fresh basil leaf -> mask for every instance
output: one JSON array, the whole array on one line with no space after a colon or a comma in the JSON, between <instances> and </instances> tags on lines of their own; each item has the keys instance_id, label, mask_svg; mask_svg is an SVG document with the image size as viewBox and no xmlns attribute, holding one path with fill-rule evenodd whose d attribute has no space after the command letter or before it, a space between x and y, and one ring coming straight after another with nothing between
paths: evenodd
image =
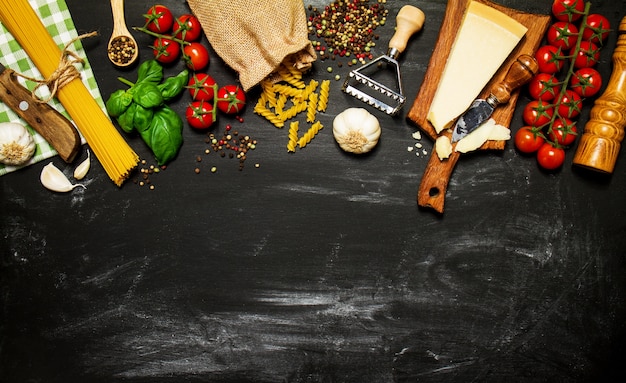
<instances>
[{"instance_id":1,"label":"fresh basil leaf","mask_svg":"<svg viewBox=\"0 0 626 383\"><path fill-rule=\"evenodd\" d=\"M183 128L183 122L179 115L173 110L167 106L163 106L155 111L149 129L139 133L151 149L159 165L163 165L175 158L182 144L183 140L182 132Z\"/></svg>"},{"instance_id":2,"label":"fresh basil leaf","mask_svg":"<svg viewBox=\"0 0 626 383\"><path fill-rule=\"evenodd\" d=\"M142 83L136 84L133 88L133 101L140 105L144 108L155 108L163 105L164 99L158 86L152 83Z\"/></svg>"},{"instance_id":3,"label":"fresh basil leaf","mask_svg":"<svg viewBox=\"0 0 626 383\"><path fill-rule=\"evenodd\" d=\"M117 117L124 113L132 102L132 95L128 94L125 90L121 89L111 94L109 98L106 103L106 107L107 111L111 117Z\"/></svg>"},{"instance_id":4,"label":"fresh basil leaf","mask_svg":"<svg viewBox=\"0 0 626 383\"><path fill-rule=\"evenodd\" d=\"M147 82L156 84L160 83L163 78L163 68L155 59L145 61L139 66L138 71L138 76L136 84Z\"/></svg>"},{"instance_id":5,"label":"fresh basil leaf","mask_svg":"<svg viewBox=\"0 0 626 383\"><path fill-rule=\"evenodd\" d=\"M187 69L185 69L177 75L172 77L167 78L164 82L158 85L159 90L160 90L163 97L164 101L168 101L180 94L183 89L184 89L188 82L189 72Z\"/></svg>"}]
</instances>

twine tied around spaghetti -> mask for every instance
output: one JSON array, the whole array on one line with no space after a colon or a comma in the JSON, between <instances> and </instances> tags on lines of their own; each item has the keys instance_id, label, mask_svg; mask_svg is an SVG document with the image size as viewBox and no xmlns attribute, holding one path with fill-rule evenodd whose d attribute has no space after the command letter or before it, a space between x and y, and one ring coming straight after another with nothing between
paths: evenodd
<instances>
[{"instance_id":1,"label":"twine tied around spaghetti","mask_svg":"<svg viewBox=\"0 0 626 383\"><path fill-rule=\"evenodd\" d=\"M40 103L47 103L55 97L59 89L77 78L81 78L81 75L74 65L75 64L83 65L86 61L68 48L77 41L98 35L98 32L94 31L80 35L73 39L65 45L57 69L46 79L42 80L23 75L24 74L17 74L27 80L35 82L36 86L32 89L31 94L36 101ZM50 93L47 98L41 98L36 95L36 91L44 85L49 89Z\"/></svg>"}]
</instances>

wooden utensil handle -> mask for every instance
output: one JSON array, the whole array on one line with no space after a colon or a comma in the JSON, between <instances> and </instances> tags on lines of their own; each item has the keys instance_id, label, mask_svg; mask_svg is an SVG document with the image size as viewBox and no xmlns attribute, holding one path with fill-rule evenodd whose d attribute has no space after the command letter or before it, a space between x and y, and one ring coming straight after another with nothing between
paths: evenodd
<instances>
[{"instance_id":1,"label":"wooden utensil handle","mask_svg":"<svg viewBox=\"0 0 626 383\"><path fill-rule=\"evenodd\" d=\"M574 157L573 163L586 168L603 173L612 173L614 169L625 133L626 119L626 16L620 22L618 41L612 57L613 65L613 70L603 94L595 101L590 113L590 119L586 124Z\"/></svg>"},{"instance_id":2,"label":"wooden utensil handle","mask_svg":"<svg viewBox=\"0 0 626 383\"><path fill-rule=\"evenodd\" d=\"M529 81L538 72L538 64L534 57L527 54L522 54L511 64L503 80L495 85L491 90L491 94L497 99L498 103L503 104L508 102L513 91Z\"/></svg>"},{"instance_id":3,"label":"wooden utensil handle","mask_svg":"<svg viewBox=\"0 0 626 383\"><path fill-rule=\"evenodd\" d=\"M389 48L394 49L399 53L403 52L406 48L408 41L413 34L421 29L425 20L425 14L418 8L410 5L406 5L401 8L396 17L396 30L389 43Z\"/></svg>"},{"instance_id":4,"label":"wooden utensil handle","mask_svg":"<svg viewBox=\"0 0 626 383\"><path fill-rule=\"evenodd\" d=\"M19 83L13 70L6 68L0 75L0 100L8 106L45 139L57 152L60 157L66 162L71 163L80 149L81 140L77 130L69 120L55 109L46 103L41 103L34 99L30 92Z\"/></svg>"}]
</instances>

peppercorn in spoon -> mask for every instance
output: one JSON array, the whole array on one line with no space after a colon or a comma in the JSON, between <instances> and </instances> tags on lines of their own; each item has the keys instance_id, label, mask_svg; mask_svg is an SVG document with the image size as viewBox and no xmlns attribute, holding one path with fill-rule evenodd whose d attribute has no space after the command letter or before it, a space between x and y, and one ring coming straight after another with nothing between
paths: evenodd
<instances>
[{"instance_id":1,"label":"peppercorn in spoon","mask_svg":"<svg viewBox=\"0 0 626 383\"><path fill-rule=\"evenodd\" d=\"M111 5L113 17L113 31L107 47L108 56L112 63L120 67L125 67L134 63L138 57L139 49L136 41L127 28L124 15L124 0L111 0Z\"/></svg>"}]
</instances>

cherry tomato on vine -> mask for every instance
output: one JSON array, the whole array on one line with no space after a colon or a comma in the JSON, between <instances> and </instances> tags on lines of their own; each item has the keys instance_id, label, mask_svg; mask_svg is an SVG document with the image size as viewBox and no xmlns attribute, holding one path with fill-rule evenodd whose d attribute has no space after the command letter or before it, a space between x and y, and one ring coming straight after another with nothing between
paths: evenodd
<instances>
[{"instance_id":1,"label":"cherry tomato on vine","mask_svg":"<svg viewBox=\"0 0 626 383\"><path fill-rule=\"evenodd\" d=\"M165 38L158 37L154 40L153 45L153 51L155 59L159 62L164 64L168 64L173 62L179 58L180 50L180 45L176 42L172 40Z\"/></svg>"},{"instance_id":2,"label":"cherry tomato on vine","mask_svg":"<svg viewBox=\"0 0 626 383\"><path fill-rule=\"evenodd\" d=\"M147 13L143 15L145 19L145 28L155 33L164 34L170 31L172 27L174 22L174 18L171 11L166 6L160 5L154 5L149 9Z\"/></svg>"},{"instance_id":3,"label":"cherry tomato on vine","mask_svg":"<svg viewBox=\"0 0 626 383\"><path fill-rule=\"evenodd\" d=\"M216 90L216 82L213 77L205 73L194 73L189 80L187 87L191 96L193 100L198 101L209 101L213 100Z\"/></svg>"},{"instance_id":4,"label":"cherry tomato on vine","mask_svg":"<svg viewBox=\"0 0 626 383\"><path fill-rule=\"evenodd\" d=\"M196 41L201 38L202 29L201 25L199 21L196 16L189 14L184 14L176 19L176 22L174 26L175 37L182 40L191 42L192 41Z\"/></svg>"},{"instance_id":5,"label":"cherry tomato on vine","mask_svg":"<svg viewBox=\"0 0 626 383\"><path fill-rule=\"evenodd\" d=\"M529 81L528 86L528 91L531 98L535 100L539 100L550 101L554 99L559 90L558 89L559 85L557 80L554 75L546 73L538 73Z\"/></svg>"},{"instance_id":6,"label":"cherry tomato on vine","mask_svg":"<svg viewBox=\"0 0 626 383\"><path fill-rule=\"evenodd\" d=\"M514 142L515 146L520 152L528 154L536 152L539 148L546 141L543 137L530 126L524 126L517 131L514 137Z\"/></svg>"},{"instance_id":7,"label":"cherry tomato on vine","mask_svg":"<svg viewBox=\"0 0 626 383\"><path fill-rule=\"evenodd\" d=\"M576 45L579 30L575 25L569 22L563 21L557 21L551 25L548 29L546 36L549 44L563 50L568 50Z\"/></svg>"},{"instance_id":8,"label":"cherry tomato on vine","mask_svg":"<svg viewBox=\"0 0 626 383\"><path fill-rule=\"evenodd\" d=\"M583 39L597 44L603 42L608 36L610 32L610 23L606 17L602 15L598 14L589 14L587 17L584 30L582 36Z\"/></svg>"},{"instance_id":9,"label":"cherry tomato on vine","mask_svg":"<svg viewBox=\"0 0 626 383\"><path fill-rule=\"evenodd\" d=\"M537 160L539 165L543 168L547 170L554 170L562 166L564 162L565 157L565 153L563 148L553 146L551 143L546 142L538 149L537 154Z\"/></svg>"},{"instance_id":10,"label":"cherry tomato on vine","mask_svg":"<svg viewBox=\"0 0 626 383\"><path fill-rule=\"evenodd\" d=\"M206 68L209 64L210 58L208 50L205 46L198 42L192 42L189 44L184 46L183 51L183 59L190 70L195 71L199 71Z\"/></svg>"},{"instance_id":11,"label":"cherry tomato on vine","mask_svg":"<svg viewBox=\"0 0 626 383\"><path fill-rule=\"evenodd\" d=\"M245 107L246 103L246 97L245 93L242 88L236 85L227 85L222 87L218 90L217 97L218 99L217 104L217 108L224 113L229 114L234 114L238 113Z\"/></svg>"},{"instance_id":12,"label":"cherry tomato on vine","mask_svg":"<svg viewBox=\"0 0 626 383\"><path fill-rule=\"evenodd\" d=\"M573 57L575 54L574 63L574 67L578 69L583 68L587 68L592 67L596 65L600 57L600 50L597 45L589 41L581 41L580 45L580 49L576 53L576 46L569 52Z\"/></svg>"},{"instance_id":13,"label":"cherry tomato on vine","mask_svg":"<svg viewBox=\"0 0 626 383\"><path fill-rule=\"evenodd\" d=\"M564 146L568 146L572 144L576 139L577 133L577 129L575 123L568 119L556 119L552 125L552 128L549 134L550 139L554 142L556 142L560 145Z\"/></svg>"},{"instance_id":14,"label":"cherry tomato on vine","mask_svg":"<svg viewBox=\"0 0 626 383\"><path fill-rule=\"evenodd\" d=\"M543 101L539 100L531 100L525 107L522 114L525 124L529 126L536 127L541 127L545 125L550 122L554 113L554 106L548 102Z\"/></svg>"},{"instance_id":15,"label":"cherry tomato on vine","mask_svg":"<svg viewBox=\"0 0 626 383\"><path fill-rule=\"evenodd\" d=\"M585 8L585 2L582 0L554 0L552 6L552 12L556 19L563 21L568 21L570 22L578 20L584 12Z\"/></svg>"},{"instance_id":16,"label":"cherry tomato on vine","mask_svg":"<svg viewBox=\"0 0 626 383\"><path fill-rule=\"evenodd\" d=\"M216 114L214 110L211 102L201 101L194 101L188 105L185 115L186 119L191 127L195 129L202 130L209 128L216 120Z\"/></svg>"},{"instance_id":17,"label":"cherry tomato on vine","mask_svg":"<svg viewBox=\"0 0 626 383\"><path fill-rule=\"evenodd\" d=\"M544 45L539 48L535 53L535 58L538 64L539 72L553 74L559 72L563 66L564 57L561 49L551 45Z\"/></svg>"},{"instance_id":18,"label":"cherry tomato on vine","mask_svg":"<svg viewBox=\"0 0 626 383\"><path fill-rule=\"evenodd\" d=\"M600 73L593 68L581 68L573 73L570 82L570 88L580 96L583 97L592 97L598 93L602 86L602 77Z\"/></svg>"},{"instance_id":19,"label":"cherry tomato on vine","mask_svg":"<svg viewBox=\"0 0 626 383\"><path fill-rule=\"evenodd\" d=\"M560 117L571 119L576 118L580 114L582 106L582 99L578 93L571 89L567 89L562 96L557 110Z\"/></svg>"}]
</instances>

